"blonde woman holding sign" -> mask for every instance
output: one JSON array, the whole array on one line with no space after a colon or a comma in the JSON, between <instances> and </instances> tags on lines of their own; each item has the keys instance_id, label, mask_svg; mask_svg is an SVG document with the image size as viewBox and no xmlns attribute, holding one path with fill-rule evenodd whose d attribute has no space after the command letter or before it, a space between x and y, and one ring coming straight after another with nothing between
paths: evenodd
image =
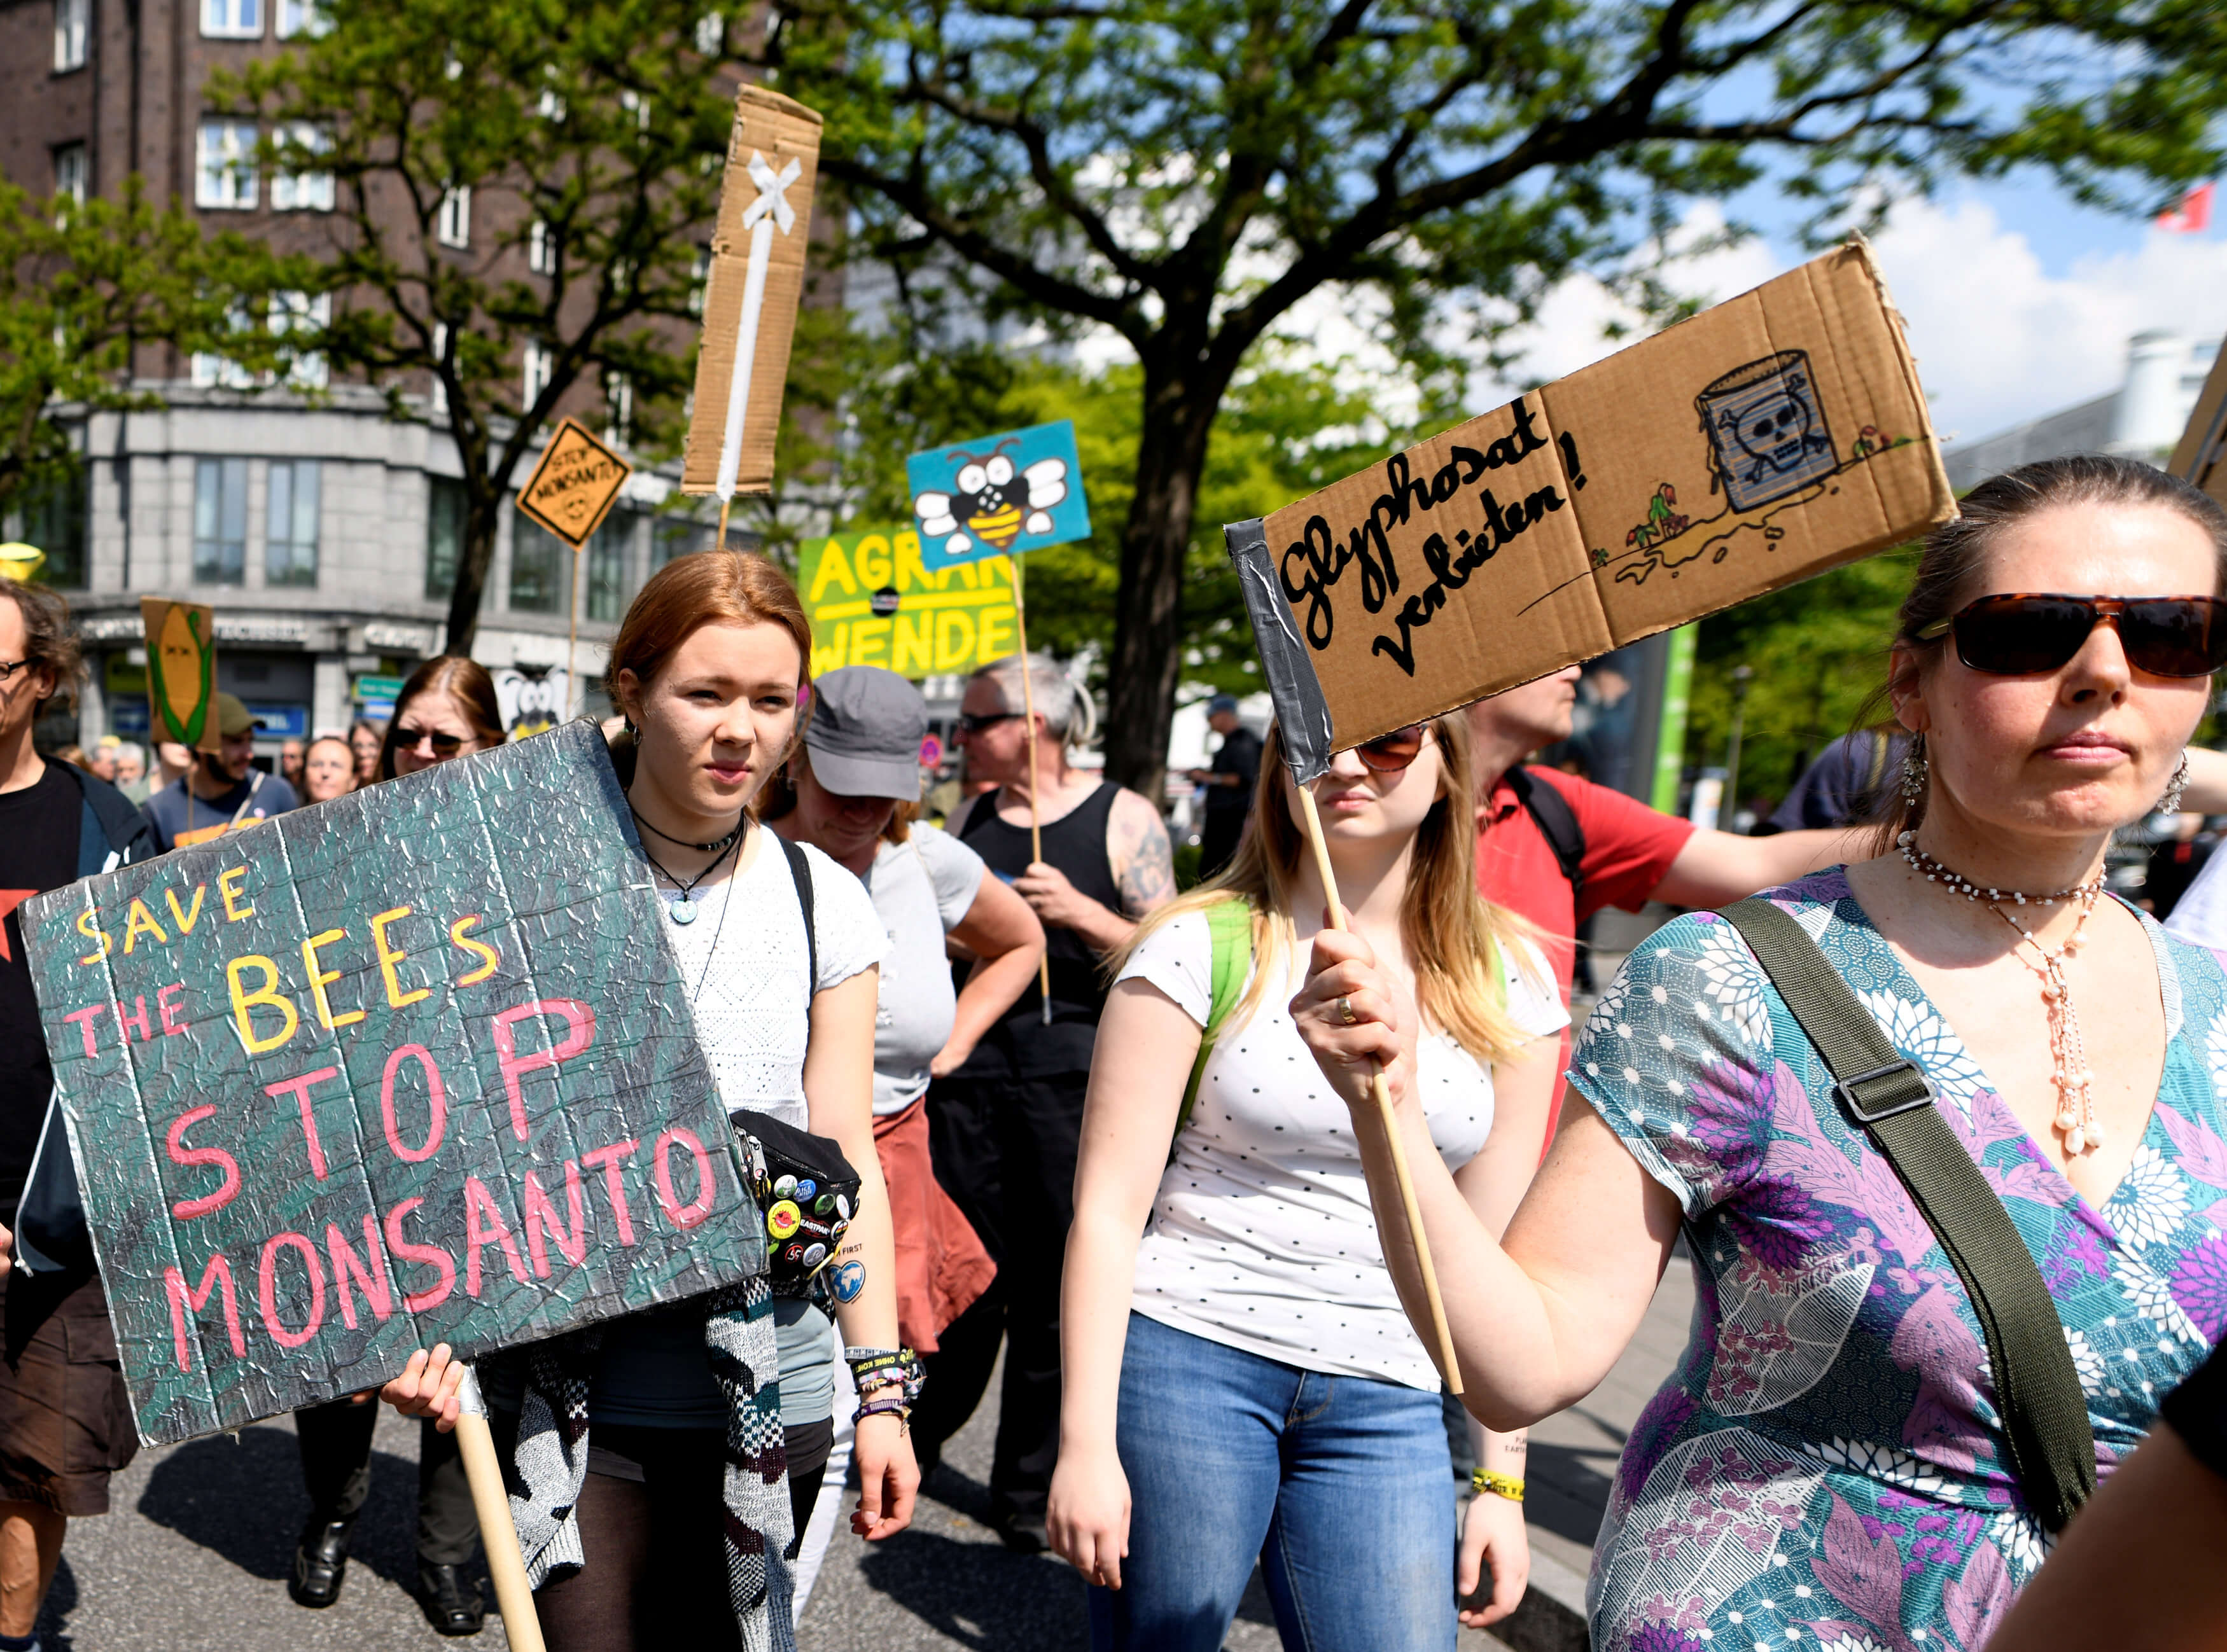
<instances>
[{"instance_id":1,"label":"blonde woman holding sign","mask_svg":"<svg viewBox=\"0 0 2227 1652\"><path fill-rule=\"evenodd\" d=\"M1492 1599L1461 1619L1482 1626L1514 1610L1529 1566L1522 1511L1524 1440L1520 1432L1481 1441L1485 1475L1457 1554L1450 1458L1432 1358L1404 1320L1377 1242L1361 1158L1345 1106L1316 1071L1284 1005L1327 904L1274 733L1260 765L1255 826L1224 874L1145 920L1118 957L1088 1094L1062 1308L1065 1395L1049 1523L1055 1547L1090 1579L1094 1647L1218 1649L1258 1558L1286 1645L1322 1651L1454 1647L1458 1598L1485 1585ZM1563 1014L1537 951L1474 895L1467 725L1458 715L1407 728L1340 756L1313 789L1350 922L1393 960L1401 991L1420 997L1432 1025L1420 1057L1430 1149L1479 1223L1496 1232L1522 1196L1543 1137Z\"/></svg>"}]
</instances>

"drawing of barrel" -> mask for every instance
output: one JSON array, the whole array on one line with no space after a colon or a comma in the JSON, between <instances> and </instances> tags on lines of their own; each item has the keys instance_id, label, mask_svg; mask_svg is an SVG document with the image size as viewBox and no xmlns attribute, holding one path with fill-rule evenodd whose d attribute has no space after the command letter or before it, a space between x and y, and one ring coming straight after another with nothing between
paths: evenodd
<instances>
[{"instance_id":1,"label":"drawing of barrel","mask_svg":"<svg viewBox=\"0 0 2227 1652\"><path fill-rule=\"evenodd\" d=\"M1736 511L1752 509L1785 496L1835 472L1839 462L1805 350L1784 350L1720 375L1696 397L1696 405L1729 502Z\"/></svg>"}]
</instances>

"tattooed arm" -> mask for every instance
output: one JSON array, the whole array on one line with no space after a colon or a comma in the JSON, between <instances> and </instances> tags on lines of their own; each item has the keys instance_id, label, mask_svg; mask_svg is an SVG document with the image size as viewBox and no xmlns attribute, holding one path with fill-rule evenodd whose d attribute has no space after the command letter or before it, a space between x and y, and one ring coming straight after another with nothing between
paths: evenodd
<instances>
[{"instance_id":1,"label":"tattooed arm","mask_svg":"<svg viewBox=\"0 0 2227 1652\"><path fill-rule=\"evenodd\" d=\"M1124 788L1117 795L1108 815L1107 852L1121 901L1118 911L1078 891L1058 869L1037 863L1014 884L1046 926L1069 928L1097 951L1107 951L1126 941L1138 919L1175 897L1171 843L1158 812L1142 797Z\"/></svg>"}]
</instances>

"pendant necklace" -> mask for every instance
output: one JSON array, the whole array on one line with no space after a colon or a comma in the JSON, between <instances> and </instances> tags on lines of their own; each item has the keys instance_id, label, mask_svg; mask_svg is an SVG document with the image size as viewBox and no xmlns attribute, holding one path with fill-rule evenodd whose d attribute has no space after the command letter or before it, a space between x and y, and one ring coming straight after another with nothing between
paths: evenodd
<instances>
[{"instance_id":1,"label":"pendant necklace","mask_svg":"<svg viewBox=\"0 0 2227 1652\"><path fill-rule=\"evenodd\" d=\"M693 890L728 858L729 852L743 840L744 829L741 825L727 838L711 860L692 877L684 880L663 866L644 849L644 856L654 871L677 887L675 892L667 897L667 916L677 925L686 926L696 921L700 906L692 899Z\"/></svg>"},{"instance_id":2,"label":"pendant necklace","mask_svg":"<svg viewBox=\"0 0 2227 1652\"><path fill-rule=\"evenodd\" d=\"M1914 871L1975 903L1983 902L2020 935L2012 954L2039 976L2048 1022L2054 1085L2058 1094L2052 1122L2063 1135L2065 1151L2075 1158L2101 1146L2104 1133L2095 1115L2092 1092L2095 1075L2087 1064L2080 1026L2071 999L2063 960L2076 954L2103 888L2102 875L2081 885L2041 896L1977 886L1916 846L1915 831L1904 831L1897 840L1903 857ZM2007 901L2019 906L2077 904L2080 911L2071 932L2054 951L2047 947L2004 905Z\"/></svg>"}]
</instances>

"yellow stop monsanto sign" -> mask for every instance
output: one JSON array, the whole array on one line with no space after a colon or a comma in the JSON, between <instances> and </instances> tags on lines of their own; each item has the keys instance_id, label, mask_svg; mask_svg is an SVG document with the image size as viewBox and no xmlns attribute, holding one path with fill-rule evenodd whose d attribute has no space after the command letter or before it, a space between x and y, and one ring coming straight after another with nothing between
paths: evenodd
<instances>
[{"instance_id":1,"label":"yellow stop monsanto sign","mask_svg":"<svg viewBox=\"0 0 2227 1652\"><path fill-rule=\"evenodd\" d=\"M807 539L800 549L798 584L812 626L814 674L849 666L876 665L916 680L933 675L967 672L1016 652L1018 643L1011 558L999 555L931 572L922 565L918 533L909 526Z\"/></svg>"},{"instance_id":2,"label":"yellow stop monsanto sign","mask_svg":"<svg viewBox=\"0 0 2227 1652\"><path fill-rule=\"evenodd\" d=\"M616 500L632 469L625 460L569 417L559 423L550 437L539 465L519 494L520 511L577 551L586 544Z\"/></svg>"}]
</instances>

